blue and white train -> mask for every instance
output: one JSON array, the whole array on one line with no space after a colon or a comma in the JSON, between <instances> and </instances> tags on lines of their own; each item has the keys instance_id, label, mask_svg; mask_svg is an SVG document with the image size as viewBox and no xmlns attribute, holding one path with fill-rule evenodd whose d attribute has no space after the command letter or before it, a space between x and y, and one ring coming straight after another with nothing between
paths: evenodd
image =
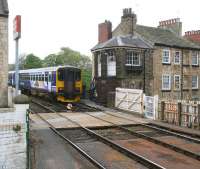
<instances>
[{"instance_id":1,"label":"blue and white train","mask_svg":"<svg viewBox=\"0 0 200 169\"><path fill-rule=\"evenodd\" d=\"M50 67L34 69L22 70L19 71L19 89L23 92L27 92L33 95L42 95L47 94L57 99L57 101L66 102L79 102L82 94L82 87L81 70L78 68L71 66L59 66L55 67ZM15 71L10 71L9 74L8 80L8 84L14 87L15 85Z\"/></svg>"}]
</instances>

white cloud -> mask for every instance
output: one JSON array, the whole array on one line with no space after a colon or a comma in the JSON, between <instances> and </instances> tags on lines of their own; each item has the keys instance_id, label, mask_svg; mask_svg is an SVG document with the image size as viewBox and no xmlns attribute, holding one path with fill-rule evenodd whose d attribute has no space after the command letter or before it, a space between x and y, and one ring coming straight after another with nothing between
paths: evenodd
<instances>
[{"instance_id":1,"label":"white cloud","mask_svg":"<svg viewBox=\"0 0 200 169\"><path fill-rule=\"evenodd\" d=\"M200 18L199 8L200 4L199 0L182 1L176 0L169 0L165 1L157 0L117 0L119 1L113 0L8 0L10 13L10 18L9 27L10 31L9 40L9 62L13 63L15 59L15 46L12 35L13 21L14 16L18 14L22 15L22 37L20 40L20 53L33 53L39 57L43 58L49 54L54 53L59 51L60 47L66 46L79 51L84 54L91 55L90 50L97 42L97 29L98 23L102 22L106 19L110 20L115 28L120 21L123 8L129 7L133 9L138 17L138 23L143 25L156 26L160 20L168 19L178 17L180 17L183 24L183 32L189 30L196 29L200 29L200 22L198 22L198 18Z\"/></svg>"}]
</instances>

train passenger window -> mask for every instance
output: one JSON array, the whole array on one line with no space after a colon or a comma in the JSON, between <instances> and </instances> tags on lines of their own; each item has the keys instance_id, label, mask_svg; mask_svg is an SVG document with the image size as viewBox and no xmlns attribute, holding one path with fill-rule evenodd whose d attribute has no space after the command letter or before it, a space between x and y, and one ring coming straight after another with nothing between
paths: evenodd
<instances>
[{"instance_id":1,"label":"train passenger window","mask_svg":"<svg viewBox=\"0 0 200 169\"><path fill-rule=\"evenodd\" d=\"M58 80L63 81L64 79L64 69L59 69L58 72Z\"/></svg>"},{"instance_id":2,"label":"train passenger window","mask_svg":"<svg viewBox=\"0 0 200 169\"><path fill-rule=\"evenodd\" d=\"M46 83L48 80L48 75L46 73L45 78Z\"/></svg>"},{"instance_id":3,"label":"train passenger window","mask_svg":"<svg viewBox=\"0 0 200 169\"><path fill-rule=\"evenodd\" d=\"M42 75L40 73L39 77L39 81L42 81Z\"/></svg>"},{"instance_id":4,"label":"train passenger window","mask_svg":"<svg viewBox=\"0 0 200 169\"><path fill-rule=\"evenodd\" d=\"M41 77L41 81L44 81L44 75L42 73Z\"/></svg>"},{"instance_id":5,"label":"train passenger window","mask_svg":"<svg viewBox=\"0 0 200 169\"><path fill-rule=\"evenodd\" d=\"M52 80L52 76L53 75L49 74L49 82L53 81Z\"/></svg>"}]
</instances>

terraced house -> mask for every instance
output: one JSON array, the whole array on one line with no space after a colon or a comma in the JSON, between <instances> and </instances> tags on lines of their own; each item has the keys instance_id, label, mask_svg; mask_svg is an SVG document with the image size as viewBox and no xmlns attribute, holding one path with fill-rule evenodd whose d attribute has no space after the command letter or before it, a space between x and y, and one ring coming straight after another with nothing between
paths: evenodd
<instances>
[{"instance_id":1,"label":"terraced house","mask_svg":"<svg viewBox=\"0 0 200 169\"><path fill-rule=\"evenodd\" d=\"M114 93L116 87L132 88L137 89L143 89L144 93L151 96L158 95L160 99L200 99L200 88L199 84L200 76L199 60L200 50L200 46L182 37L182 24L178 18L159 22L158 27L152 27L140 25L137 24L137 16L133 13L131 9L124 9L120 24L112 31L112 23L109 21L99 24L99 40L97 45L92 48L92 51L94 59L94 77L96 80L96 87L99 102L106 103L112 93Z\"/></svg>"}]
</instances>

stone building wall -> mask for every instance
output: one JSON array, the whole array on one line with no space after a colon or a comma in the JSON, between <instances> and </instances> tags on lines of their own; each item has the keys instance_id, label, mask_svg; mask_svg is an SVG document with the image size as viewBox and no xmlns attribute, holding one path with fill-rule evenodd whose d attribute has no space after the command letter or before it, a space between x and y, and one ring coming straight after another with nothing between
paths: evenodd
<instances>
[{"instance_id":1,"label":"stone building wall","mask_svg":"<svg viewBox=\"0 0 200 169\"><path fill-rule=\"evenodd\" d=\"M8 18L6 17L0 17L0 107L7 107L8 103L8 95L7 91L8 91L7 87L8 77Z\"/></svg>"},{"instance_id":2,"label":"stone building wall","mask_svg":"<svg viewBox=\"0 0 200 169\"><path fill-rule=\"evenodd\" d=\"M141 53L141 66L137 67L129 67L125 65L126 63L126 52L131 49L130 48L113 48L112 50L114 51L116 58L116 76L112 77L108 77L107 74L107 57L105 54L106 50L102 50L94 53L94 62L96 85L97 93L98 97L98 101L102 103L106 101L110 92L115 92L116 87L128 88L137 89L144 89L145 91L148 95L152 94L153 72L153 63L152 65L153 60L152 59L153 55L149 51L138 49L132 49L130 50L135 50ZM101 55L101 77L98 77L98 63L97 58L100 51ZM145 61L145 65L144 67L144 63Z\"/></svg>"},{"instance_id":3,"label":"stone building wall","mask_svg":"<svg viewBox=\"0 0 200 169\"><path fill-rule=\"evenodd\" d=\"M169 64L163 64L162 61L162 51L167 47L155 47L153 54L153 74L154 78L153 85L153 94L155 95L159 95L159 98L168 99L170 100L175 99L181 99L181 95L184 100L188 99L190 100L196 97L196 98L200 96L200 89L192 89L192 75L198 75L198 80L200 85L200 75L199 66L192 66L192 50L181 49L173 48L168 48L166 49L170 49L170 56L171 63ZM165 74L170 74L171 76L171 90L166 91L162 90L162 75ZM174 55L175 51L180 51L182 56L182 52L183 54L183 65L182 63L178 64L174 64ZM179 90L175 89L174 84L174 75L180 75L181 77L182 89Z\"/></svg>"}]
</instances>

